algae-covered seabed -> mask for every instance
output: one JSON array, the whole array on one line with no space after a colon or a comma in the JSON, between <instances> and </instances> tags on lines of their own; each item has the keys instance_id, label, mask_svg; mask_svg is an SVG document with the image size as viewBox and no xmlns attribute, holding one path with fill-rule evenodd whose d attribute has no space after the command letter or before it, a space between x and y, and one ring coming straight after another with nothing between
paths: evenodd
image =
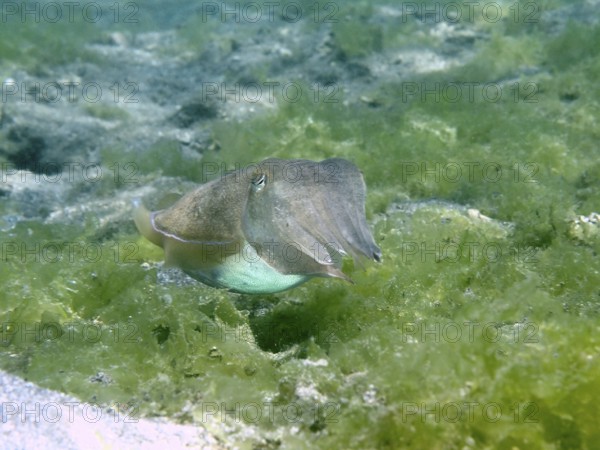
<instances>
[{"instance_id":1,"label":"algae-covered seabed","mask_svg":"<svg viewBox=\"0 0 600 450\"><path fill-rule=\"evenodd\" d=\"M0 34L0 73L4 82L0 141L1 323L0 367L36 383L106 407L203 426L229 446L248 448L597 448L600 381L600 271L598 219L600 208L600 33L597 1L424 2L407 5L386 1L316 3L306 0L264 8L258 21L256 3L238 2L238 20L197 2L99 4L104 18L76 10L71 21L66 6L61 20L42 2L40 22L5 11ZM242 296L209 288L161 266L162 252L139 236L131 221L130 199L139 195L154 208L168 192L182 192L230 168L267 157L319 159L336 156L352 159L364 172L368 190L367 217L383 253L383 263L343 267L356 283L318 279L276 296ZM102 98L75 89L71 100L65 82L98 83ZM301 98L278 87L268 99L268 82L300 89ZM230 96L207 95L207 88L221 90L228 82Z\"/></svg>"}]
</instances>

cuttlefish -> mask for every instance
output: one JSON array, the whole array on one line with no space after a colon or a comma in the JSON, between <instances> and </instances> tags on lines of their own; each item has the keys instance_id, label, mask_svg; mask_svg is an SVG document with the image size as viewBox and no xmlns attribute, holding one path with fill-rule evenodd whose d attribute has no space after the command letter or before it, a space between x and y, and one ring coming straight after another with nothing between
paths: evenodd
<instances>
[{"instance_id":1,"label":"cuttlefish","mask_svg":"<svg viewBox=\"0 0 600 450\"><path fill-rule=\"evenodd\" d=\"M343 256L351 256L354 260L369 259L381 262L381 250L375 243L367 225L365 215L365 184L361 173L355 165L345 159L333 158L322 161L270 159L224 175L199 187L181 198L169 208L149 213L139 200L135 200L134 221L140 233L153 243L164 248L166 266L176 266L195 279L215 288L224 288L237 293L266 294L290 289L314 277L333 277L352 282L341 270Z\"/></svg>"}]
</instances>

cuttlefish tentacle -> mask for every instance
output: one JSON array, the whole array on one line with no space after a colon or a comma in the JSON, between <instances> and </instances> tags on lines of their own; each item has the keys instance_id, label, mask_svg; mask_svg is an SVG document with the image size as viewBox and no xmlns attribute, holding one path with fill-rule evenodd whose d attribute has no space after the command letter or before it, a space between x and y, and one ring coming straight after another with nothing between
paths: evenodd
<instances>
[{"instance_id":1,"label":"cuttlefish tentacle","mask_svg":"<svg viewBox=\"0 0 600 450\"><path fill-rule=\"evenodd\" d=\"M382 252L375 243L366 223L364 202L366 197L364 180L360 171L351 163L343 159L335 158L322 161L268 159L251 168L241 169L205 184L186 195L169 208L154 212L147 211L139 199L134 200L134 221L141 234L165 250L165 263L179 267L191 276L208 285L243 293L272 293L292 288L315 276L340 278L352 282L341 270L342 256L348 255L355 259L365 258L380 261Z\"/></svg>"}]
</instances>

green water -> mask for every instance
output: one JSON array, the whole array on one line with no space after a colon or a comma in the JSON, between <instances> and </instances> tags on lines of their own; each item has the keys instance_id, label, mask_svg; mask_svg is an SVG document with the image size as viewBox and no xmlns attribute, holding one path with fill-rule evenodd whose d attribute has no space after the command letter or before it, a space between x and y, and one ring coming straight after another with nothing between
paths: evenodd
<instances>
[{"instance_id":1,"label":"green water","mask_svg":"<svg viewBox=\"0 0 600 450\"><path fill-rule=\"evenodd\" d=\"M228 443L247 448L515 448L590 449L597 448L600 381L600 269L598 224L581 219L600 210L600 86L599 27L573 19L556 33L539 14L569 15L565 1L539 2L539 13L524 21L532 2L502 3L503 8L520 6L521 16L492 22L476 18L466 27L486 36L478 40L468 61L443 70L413 74L409 80L388 79L363 85L365 101L346 106L350 93L339 91L336 103L316 102L308 97L238 122L216 119L208 127L220 149L205 151L201 164L243 164L269 157L320 159L335 156L351 159L363 171L368 188L367 215L384 260L363 269L345 264L354 286L337 280L317 280L274 296L239 296L189 282L157 282L162 252L136 234L132 226L119 225L107 236L98 236L99 223L92 209L80 226L24 218L2 235L0 367L34 382L102 405L127 404L140 416L163 416L204 426ZM385 2L339 4L341 21L332 25L335 44L350 59L395 51L439 49L438 37L420 31L415 19L396 27L369 20ZM39 28L23 29L18 37L29 50L19 53L3 51L0 68L5 77L18 65L32 71L41 64L59 67L65 60L47 57L64 34L42 34L49 38L38 43ZM139 159L142 179L151 181L162 175L200 182L201 175L180 158ZM116 145L102 150L102 164L131 161L137 153ZM117 195L131 186L106 182L96 190L101 199ZM189 18L174 48L187 50L194 26ZM1 215L18 214L21 206L7 197L0 206ZM108 114L127 126L130 114L90 111L92 118ZM171 144L163 140L147 151L161 156ZM73 42L70 51L84 59L90 50ZM109 378L103 383L90 381L100 371ZM319 24L299 24L314 33ZM63 243L72 243L72 258Z\"/></svg>"}]
</instances>

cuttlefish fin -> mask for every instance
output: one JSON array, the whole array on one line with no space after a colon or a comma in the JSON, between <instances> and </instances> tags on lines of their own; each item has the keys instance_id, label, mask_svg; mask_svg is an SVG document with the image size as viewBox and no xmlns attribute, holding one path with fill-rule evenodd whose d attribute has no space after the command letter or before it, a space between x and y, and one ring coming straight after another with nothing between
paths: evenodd
<instances>
[{"instance_id":1,"label":"cuttlefish fin","mask_svg":"<svg viewBox=\"0 0 600 450\"><path fill-rule=\"evenodd\" d=\"M316 274L316 276L323 276L327 277L338 278L350 283L351 284L356 284L350 277L345 274L338 268L333 265L323 266L322 272Z\"/></svg>"},{"instance_id":2,"label":"cuttlefish fin","mask_svg":"<svg viewBox=\"0 0 600 450\"><path fill-rule=\"evenodd\" d=\"M156 230L153 224L152 213L144 206L139 198L134 198L132 202L134 207L134 212L133 216L135 224L138 230L143 236L154 244L162 247L164 235Z\"/></svg>"}]
</instances>

